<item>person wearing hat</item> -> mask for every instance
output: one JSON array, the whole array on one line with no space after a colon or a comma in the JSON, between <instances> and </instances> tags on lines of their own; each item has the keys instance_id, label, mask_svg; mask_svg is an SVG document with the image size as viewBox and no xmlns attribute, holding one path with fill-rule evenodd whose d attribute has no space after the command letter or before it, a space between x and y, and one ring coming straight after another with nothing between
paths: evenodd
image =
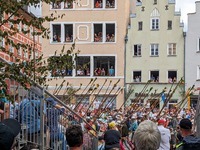
<instances>
[{"instance_id":1,"label":"person wearing hat","mask_svg":"<svg viewBox=\"0 0 200 150\"><path fill-rule=\"evenodd\" d=\"M105 144L105 150L109 150L113 148L120 148L120 143L121 135L119 131L116 131L116 127L114 122L111 122L109 125L109 130L105 132L104 136Z\"/></svg>"},{"instance_id":2,"label":"person wearing hat","mask_svg":"<svg viewBox=\"0 0 200 150\"><path fill-rule=\"evenodd\" d=\"M176 150L199 150L200 148L200 139L196 137L193 135L191 129L192 131L192 124L190 120L186 118L187 119L183 119L181 120L179 126L180 124L180 130L181 134L183 137L183 139L181 143L176 146Z\"/></svg>"},{"instance_id":3,"label":"person wearing hat","mask_svg":"<svg viewBox=\"0 0 200 150\"><path fill-rule=\"evenodd\" d=\"M131 128L130 126L129 131L132 131L131 142L133 142L133 138L135 130L138 128L138 124L136 118L136 116L132 116L131 120L132 124L131 122Z\"/></svg>"},{"instance_id":4,"label":"person wearing hat","mask_svg":"<svg viewBox=\"0 0 200 150\"><path fill-rule=\"evenodd\" d=\"M161 134L161 139L160 146L158 150L170 150L170 144L171 138L171 134L169 129L164 128L165 122L164 120L159 120L158 123L158 128Z\"/></svg>"},{"instance_id":5,"label":"person wearing hat","mask_svg":"<svg viewBox=\"0 0 200 150\"><path fill-rule=\"evenodd\" d=\"M0 123L0 149L3 150L10 150L14 148L15 148L16 144L14 144L15 139L21 130L21 127L19 122L14 119L6 119L1 122Z\"/></svg>"}]
</instances>

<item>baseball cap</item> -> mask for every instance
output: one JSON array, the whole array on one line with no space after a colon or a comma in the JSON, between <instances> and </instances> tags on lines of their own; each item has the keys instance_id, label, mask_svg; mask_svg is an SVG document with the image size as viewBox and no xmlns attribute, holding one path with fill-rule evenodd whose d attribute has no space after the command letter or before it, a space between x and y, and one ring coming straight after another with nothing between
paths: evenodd
<instances>
[{"instance_id":1,"label":"baseball cap","mask_svg":"<svg viewBox=\"0 0 200 150\"><path fill-rule=\"evenodd\" d=\"M109 125L109 128L113 128L115 125L114 121L113 123L112 121Z\"/></svg>"},{"instance_id":2,"label":"baseball cap","mask_svg":"<svg viewBox=\"0 0 200 150\"><path fill-rule=\"evenodd\" d=\"M158 124L165 124L165 121L164 120L160 120L159 119Z\"/></svg>"},{"instance_id":3,"label":"baseball cap","mask_svg":"<svg viewBox=\"0 0 200 150\"><path fill-rule=\"evenodd\" d=\"M57 104L57 103L52 97L50 97L45 100L54 106L54 108Z\"/></svg>"},{"instance_id":4,"label":"baseball cap","mask_svg":"<svg viewBox=\"0 0 200 150\"><path fill-rule=\"evenodd\" d=\"M17 120L13 119L6 119L0 122L0 146L2 150L10 150L13 144L15 138L19 133L21 131L21 127L19 122Z\"/></svg>"},{"instance_id":5,"label":"baseball cap","mask_svg":"<svg viewBox=\"0 0 200 150\"><path fill-rule=\"evenodd\" d=\"M192 124L190 120L188 119L182 119L179 124L181 128L186 129L192 129Z\"/></svg>"}]
</instances>

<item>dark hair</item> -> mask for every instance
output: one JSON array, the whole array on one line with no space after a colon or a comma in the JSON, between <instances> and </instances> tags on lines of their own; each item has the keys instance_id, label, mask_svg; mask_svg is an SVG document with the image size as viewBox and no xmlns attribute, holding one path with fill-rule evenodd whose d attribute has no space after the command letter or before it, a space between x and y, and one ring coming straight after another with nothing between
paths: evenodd
<instances>
[{"instance_id":1,"label":"dark hair","mask_svg":"<svg viewBox=\"0 0 200 150\"><path fill-rule=\"evenodd\" d=\"M82 145L83 141L83 134L82 129L80 125L71 125L66 131L66 140L70 148L71 147L80 147Z\"/></svg>"}]
</instances>

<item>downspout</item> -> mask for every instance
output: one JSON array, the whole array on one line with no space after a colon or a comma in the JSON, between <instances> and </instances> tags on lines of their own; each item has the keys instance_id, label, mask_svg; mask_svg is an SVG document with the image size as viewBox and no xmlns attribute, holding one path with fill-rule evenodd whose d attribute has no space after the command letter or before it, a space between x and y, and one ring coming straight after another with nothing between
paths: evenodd
<instances>
[{"instance_id":1,"label":"downspout","mask_svg":"<svg viewBox=\"0 0 200 150\"><path fill-rule=\"evenodd\" d=\"M185 72L186 68L185 70L186 64L186 32L183 32L184 42L184 91L186 91L185 80L186 79L185 76Z\"/></svg>"},{"instance_id":2,"label":"downspout","mask_svg":"<svg viewBox=\"0 0 200 150\"><path fill-rule=\"evenodd\" d=\"M127 92L126 87L126 47L128 39L128 37L129 36L125 35L125 45L124 58L124 88L125 86L124 91L124 103L126 99L126 90ZM126 106L126 104L123 105Z\"/></svg>"}]
</instances>

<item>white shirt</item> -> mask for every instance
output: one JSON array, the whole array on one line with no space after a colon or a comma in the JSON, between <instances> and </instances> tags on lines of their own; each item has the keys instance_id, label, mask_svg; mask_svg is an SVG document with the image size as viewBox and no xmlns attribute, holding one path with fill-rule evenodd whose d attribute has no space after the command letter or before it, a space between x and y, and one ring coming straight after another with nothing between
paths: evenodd
<instances>
[{"instance_id":1,"label":"white shirt","mask_svg":"<svg viewBox=\"0 0 200 150\"><path fill-rule=\"evenodd\" d=\"M150 108L150 102L148 102L146 108Z\"/></svg>"},{"instance_id":2,"label":"white shirt","mask_svg":"<svg viewBox=\"0 0 200 150\"><path fill-rule=\"evenodd\" d=\"M170 130L165 128L162 126L158 126L158 128L161 134L161 141L160 146L158 150L170 150L170 142L169 141L171 138Z\"/></svg>"},{"instance_id":3,"label":"white shirt","mask_svg":"<svg viewBox=\"0 0 200 150\"><path fill-rule=\"evenodd\" d=\"M97 101L94 102L95 108L96 109L98 109L101 102Z\"/></svg>"}]
</instances>

